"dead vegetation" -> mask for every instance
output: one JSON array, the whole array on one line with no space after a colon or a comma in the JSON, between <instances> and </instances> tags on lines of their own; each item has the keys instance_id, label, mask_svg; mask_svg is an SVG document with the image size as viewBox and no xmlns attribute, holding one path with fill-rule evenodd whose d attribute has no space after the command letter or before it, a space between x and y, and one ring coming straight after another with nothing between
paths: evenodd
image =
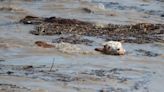
<instances>
[{"instance_id":1,"label":"dead vegetation","mask_svg":"<svg viewBox=\"0 0 164 92\"><path fill-rule=\"evenodd\" d=\"M55 39L52 40L53 43L59 43L64 42L74 44L81 44L88 45L92 45L93 41L88 39L83 38L79 35L73 35L66 37L62 37Z\"/></svg>"},{"instance_id":2,"label":"dead vegetation","mask_svg":"<svg viewBox=\"0 0 164 92\"><path fill-rule=\"evenodd\" d=\"M122 25L108 24L107 26L103 27L99 27L92 23L82 21L74 19L67 19L54 17L44 18L37 17L31 16L27 16L19 22L26 24L34 24L36 25L34 30L30 31L31 34L38 35L53 35L70 34L90 36L94 36L103 38L107 40L122 41L130 43L145 43L160 42L164 43L163 35L164 33L164 24L157 24L145 23L141 23L133 25Z\"/></svg>"}]
</instances>

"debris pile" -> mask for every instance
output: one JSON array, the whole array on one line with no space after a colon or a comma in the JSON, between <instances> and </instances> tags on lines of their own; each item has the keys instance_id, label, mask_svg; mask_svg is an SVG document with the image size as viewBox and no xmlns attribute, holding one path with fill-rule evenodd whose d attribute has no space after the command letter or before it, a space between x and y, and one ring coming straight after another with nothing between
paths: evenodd
<instances>
[{"instance_id":1,"label":"debris pile","mask_svg":"<svg viewBox=\"0 0 164 92\"><path fill-rule=\"evenodd\" d=\"M54 43L58 43L63 42L74 44L79 44L90 45L94 42L93 41L88 39L84 39L79 35L73 35L66 37L62 37L55 39L54 38L52 42Z\"/></svg>"},{"instance_id":2,"label":"debris pile","mask_svg":"<svg viewBox=\"0 0 164 92\"><path fill-rule=\"evenodd\" d=\"M145 43L160 42L164 43L163 35L164 33L164 24L158 24L144 23L140 23L133 25L125 25L109 24L103 27L99 27L92 23L82 21L74 19L67 19L54 17L46 18L36 17L30 16L28 16L23 19L19 21L22 23L27 24L35 24L35 29L29 32L32 34L37 35L54 35L69 34L78 35L93 36L100 37L106 39L106 41L112 40L115 41L122 41L130 43L138 43L140 44Z\"/></svg>"}]
</instances>

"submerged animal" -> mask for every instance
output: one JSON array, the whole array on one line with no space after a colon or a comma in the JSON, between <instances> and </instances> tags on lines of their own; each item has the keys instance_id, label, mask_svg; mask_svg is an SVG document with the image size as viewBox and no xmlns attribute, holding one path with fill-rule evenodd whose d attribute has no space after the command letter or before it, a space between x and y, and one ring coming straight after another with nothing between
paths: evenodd
<instances>
[{"instance_id":1,"label":"submerged animal","mask_svg":"<svg viewBox=\"0 0 164 92\"><path fill-rule=\"evenodd\" d=\"M73 53L80 52L81 49L77 46L69 43L64 43L64 42L53 44L42 41L36 41L35 43L38 47L45 48L55 48L62 52L67 53Z\"/></svg>"},{"instance_id":2,"label":"submerged animal","mask_svg":"<svg viewBox=\"0 0 164 92\"><path fill-rule=\"evenodd\" d=\"M76 45L68 43L62 42L60 43L58 43L55 45L56 49L57 49L62 52L67 53L77 53L81 52L80 46L79 48L77 45Z\"/></svg>"},{"instance_id":3,"label":"submerged animal","mask_svg":"<svg viewBox=\"0 0 164 92\"><path fill-rule=\"evenodd\" d=\"M47 43L43 41L36 41L35 44L40 47L45 48L54 48L55 46Z\"/></svg>"},{"instance_id":4,"label":"submerged animal","mask_svg":"<svg viewBox=\"0 0 164 92\"><path fill-rule=\"evenodd\" d=\"M86 50L88 51L82 49L80 46L73 44L63 42L57 43L53 44L55 43L50 43L42 41L36 41L35 43L38 47L45 48L52 48L56 49L61 52L69 54L74 54L74 53L78 54L76 53L81 54L93 54L97 51L90 51Z\"/></svg>"},{"instance_id":5,"label":"submerged animal","mask_svg":"<svg viewBox=\"0 0 164 92\"><path fill-rule=\"evenodd\" d=\"M121 42L115 41L110 41L102 43L103 47L104 48L95 48L95 50L101 52L105 54L112 55L124 55L125 54L125 50L122 46Z\"/></svg>"},{"instance_id":6,"label":"submerged animal","mask_svg":"<svg viewBox=\"0 0 164 92\"><path fill-rule=\"evenodd\" d=\"M84 53L82 54L89 53L93 53L93 51L84 51L78 46L73 44L62 42L54 44L49 43L42 41L36 41L35 44L40 47L45 48L55 48L62 52L67 53ZM124 55L125 53L125 49L123 48L121 43L116 41L107 41L109 42L102 43L103 47L104 48L95 48L95 50L101 52L105 54L112 55Z\"/></svg>"}]
</instances>

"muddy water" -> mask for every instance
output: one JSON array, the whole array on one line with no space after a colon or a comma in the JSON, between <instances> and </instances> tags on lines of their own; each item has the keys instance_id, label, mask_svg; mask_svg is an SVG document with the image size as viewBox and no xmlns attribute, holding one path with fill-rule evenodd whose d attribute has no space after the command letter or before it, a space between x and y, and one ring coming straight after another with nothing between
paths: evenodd
<instances>
[{"instance_id":1,"label":"muddy water","mask_svg":"<svg viewBox=\"0 0 164 92\"><path fill-rule=\"evenodd\" d=\"M63 91L71 92L163 92L164 79L164 66L163 68L164 60L164 43L139 44L135 44L123 43L124 47L127 51L126 55L122 56L118 56L102 55L101 53L79 54L68 54L60 52L55 49L43 49L36 46L34 44L35 41L39 40L51 42L54 39L59 37L57 36L36 36L28 33L35 26L29 25L25 25L17 23L20 19L27 15L34 15L44 17L51 16L55 16L67 18L76 18L82 20L94 22L99 23L107 23L128 24L141 22L158 23L164 23L162 15L164 12L164 2L153 0L126 0L126 2L122 0L121 1L115 0L116 1L108 0L62 0L37 0L33 1L27 0L5 0L0 2L0 7L2 7L0 11L0 72L0 92L65 92ZM99 46L104 40L99 38L91 37L86 37L94 41L91 46L80 45L85 50L89 50L93 51L95 47ZM82 9L85 8L89 8L92 12L90 13ZM51 67L54 60L54 65L51 70Z\"/></svg>"}]
</instances>

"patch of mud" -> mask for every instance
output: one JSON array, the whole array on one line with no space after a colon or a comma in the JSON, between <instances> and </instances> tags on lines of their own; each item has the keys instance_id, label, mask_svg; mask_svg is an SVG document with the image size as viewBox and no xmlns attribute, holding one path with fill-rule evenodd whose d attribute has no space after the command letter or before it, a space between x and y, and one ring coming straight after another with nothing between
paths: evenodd
<instances>
[{"instance_id":1,"label":"patch of mud","mask_svg":"<svg viewBox=\"0 0 164 92\"><path fill-rule=\"evenodd\" d=\"M7 76L7 75L11 76L22 77L26 77L34 79L40 79L48 81L53 81L57 80L58 81L69 82L75 80L73 79L72 78L72 77L66 74L57 73L58 70L56 69L54 69L50 71L50 67L48 67L44 65L37 66L27 65L22 66L16 65L0 65L1 66L0 73L1 76ZM11 72L13 73L8 73ZM7 70L4 70L5 69Z\"/></svg>"},{"instance_id":2,"label":"patch of mud","mask_svg":"<svg viewBox=\"0 0 164 92\"><path fill-rule=\"evenodd\" d=\"M124 82L128 80L131 80L143 77L147 77L143 75L147 74L146 75L148 74L149 76L150 72L141 70L133 69L128 69L116 68L112 68L114 69L106 70L101 69L99 70L92 70L89 72L85 72L90 75L95 75L101 77L106 77L112 79L116 79L120 82ZM126 75L127 74L129 75Z\"/></svg>"},{"instance_id":3,"label":"patch of mud","mask_svg":"<svg viewBox=\"0 0 164 92\"><path fill-rule=\"evenodd\" d=\"M5 60L1 58L0 57L0 62L4 62Z\"/></svg>"},{"instance_id":4,"label":"patch of mud","mask_svg":"<svg viewBox=\"0 0 164 92\"><path fill-rule=\"evenodd\" d=\"M64 42L74 44L79 44L90 45L91 46L93 42L93 41L88 39L84 39L79 35L73 35L66 37L62 37L55 39L52 40L53 43L59 43Z\"/></svg>"},{"instance_id":5,"label":"patch of mud","mask_svg":"<svg viewBox=\"0 0 164 92\"><path fill-rule=\"evenodd\" d=\"M101 77L105 77L108 78L112 80L116 80L118 82L116 83L122 84L126 83L124 84L129 85L129 84L131 85L127 88L124 88L120 86L121 87L113 86L114 87L110 86L108 88L102 89L98 92L128 92L137 91L135 90L143 92L148 91L147 83L150 81L149 76L151 76L151 73L147 71L132 69L124 69L118 68L114 68L110 70L93 70L87 74L94 75ZM130 84L131 82L132 84Z\"/></svg>"},{"instance_id":6,"label":"patch of mud","mask_svg":"<svg viewBox=\"0 0 164 92\"><path fill-rule=\"evenodd\" d=\"M22 14L30 14L30 12L23 8L17 6L7 5L1 6L0 4L0 11L5 12L13 13Z\"/></svg>"},{"instance_id":7,"label":"patch of mud","mask_svg":"<svg viewBox=\"0 0 164 92\"><path fill-rule=\"evenodd\" d=\"M35 17L33 18L29 19L34 21L35 22L30 22L32 24L36 22L35 20L36 18L39 19L43 20L42 22L37 25L33 31L30 31L31 34L38 35L54 35L69 34L90 36L94 36L103 38L107 40L122 41L130 43L138 43L140 44L145 43L160 42L164 43L163 34L164 36L164 24L159 24L141 23L133 25L121 25L109 24L103 27L100 27L88 22L85 22L73 19L66 19L53 17L47 18L39 18ZM28 19L26 20L27 17L26 17L20 21L24 20L25 21L22 23L28 24L25 22L29 22L29 20Z\"/></svg>"},{"instance_id":8,"label":"patch of mud","mask_svg":"<svg viewBox=\"0 0 164 92\"><path fill-rule=\"evenodd\" d=\"M21 48L23 46L15 44L4 43L0 43L0 48L12 48L10 47L15 48Z\"/></svg>"},{"instance_id":9,"label":"patch of mud","mask_svg":"<svg viewBox=\"0 0 164 92\"><path fill-rule=\"evenodd\" d=\"M141 49L137 49L139 50L135 50L139 53L138 55L142 54L140 55L144 56L155 57L162 55L160 54L149 51L148 51Z\"/></svg>"},{"instance_id":10,"label":"patch of mud","mask_svg":"<svg viewBox=\"0 0 164 92\"><path fill-rule=\"evenodd\" d=\"M10 76L23 77L35 79L40 79L40 80L62 82L71 84L72 83L77 82L80 84L78 85L83 85L84 83L96 83L106 82L108 85L109 86L104 89L100 89L99 88L100 92L111 92L111 90L113 90L112 92L129 92L136 91L145 92L145 90L149 90L147 86L149 85L147 83L151 81L151 76L152 78L153 73L149 71L129 68L115 68L106 70L104 69L94 69L85 71L81 71L69 73L69 71L67 71L63 72L61 68L57 68L55 66L52 71L49 71L50 69L51 68L45 65L35 66L27 65L29 66L11 65L0 65L1 67L0 72L0 76ZM113 84L121 85L118 87ZM9 71L13 73L8 73ZM94 84L90 84L92 85Z\"/></svg>"},{"instance_id":11,"label":"patch of mud","mask_svg":"<svg viewBox=\"0 0 164 92\"><path fill-rule=\"evenodd\" d=\"M0 92L31 92L29 88L28 90L28 88L15 85L9 84L4 84L0 83Z\"/></svg>"},{"instance_id":12,"label":"patch of mud","mask_svg":"<svg viewBox=\"0 0 164 92\"><path fill-rule=\"evenodd\" d=\"M120 88L116 88L110 87L109 88L105 88L100 90L99 92L130 92L126 89Z\"/></svg>"},{"instance_id":13,"label":"patch of mud","mask_svg":"<svg viewBox=\"0 0 164 92\"><path fill-rule=\"evenodd\" d=\"M135 1L137 2L133 4L133 1L128 3L125 3L121 1L106 1L92 0L93 3L98 3L96 4L101 3L103 4L105 8L112 9L116 11L125 11L123 12L127 11L131 11L132 10L136 12L140 12L141 14L141 11L144 15L144 13L146 14L159 16L159 15L163 14L164 11L161 9L155 9L159 6L156 6L160 3L163 3L159 0L155 0L149 1L150 0L145 0ZM156 1L160 1L161 2L156 2ZM152 8L149 8L150 7Z\"/></svg>"}]
</instances>

